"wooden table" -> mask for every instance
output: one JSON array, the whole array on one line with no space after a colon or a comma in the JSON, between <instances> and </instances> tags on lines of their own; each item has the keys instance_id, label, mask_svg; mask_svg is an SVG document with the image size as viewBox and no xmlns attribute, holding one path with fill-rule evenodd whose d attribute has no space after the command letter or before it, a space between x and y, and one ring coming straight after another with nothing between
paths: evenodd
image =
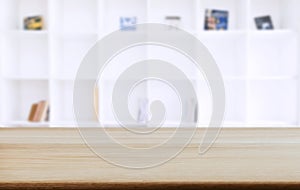
<instances>
[{"instance_id":1,"label":"wooden table","mask_svg":"<svg viewBox=\"0 0 300 190\"><path fill-rule=\"evenodd\" d=\"M300 179L300 129L294 128L223 128L213 147L203 156L198 156L198 146L205 129L199 129L188 147L174 159L158 167L147 169L128 169L114 166L97 157L85 144L76 128L0 128L0 188L21 188L34 187L62 188L66 187L74 189L91 188L129 188L142 189L155 188L160 189L183 187L187 189L202 187L209 189L217 188L222 189L239 189L243 187L254 188L258 187L267 189L277 187L286 187L299 189ZM111 129L112 132L125 135L117 129ZM167 134L168 129L164 129Z\"/></svg>"}]
</instances>

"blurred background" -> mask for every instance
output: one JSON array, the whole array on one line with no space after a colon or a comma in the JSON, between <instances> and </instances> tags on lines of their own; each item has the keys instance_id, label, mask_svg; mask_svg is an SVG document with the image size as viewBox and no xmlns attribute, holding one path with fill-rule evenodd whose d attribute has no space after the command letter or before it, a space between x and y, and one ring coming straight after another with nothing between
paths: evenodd
<instances>
[{"instance_id":1,"label":"blurred background","mask_svg":"<svg viewBox=\"0 0 300 190\"><path fill-rule=\"evenodd\" d=\"M214 57L224 79L226 91L226 111L224 126L298 126L300 122L299 66L300 1L296 0L0 0L0 126L67 126L74 127L73 102L73 82L79 65L88 51L97 41L113 31L121 30L138 36L139 32L135 25L141 23L163 23L171 26L167 31L171 38L176 38L176 26L196 36L208 49ZM168 85L155 81L150 81L137 87L129 98L129 111L139 123L144 123L150 117L147 110L152 101L158 99L164 102L167 111L165 126L176 126L180 121L181 111L186 123L198 122L200 127L207 124L211 116L212 104L209 88L201 72L197 72L191 61L181 54L168 48L151 45L131 48L115 56L108 65L94 89L95 113L86 113L86 123L94 123L99 119L102 123L113 126L117 123L111 107L112 90L118 75L132 64L142 60L156 58L172 63L182 70L190 79L198 94L198 101L191 99L181 99L190 106L187 110L180 110L180 102L175 92Z\"/></svg>"}]
</instances>

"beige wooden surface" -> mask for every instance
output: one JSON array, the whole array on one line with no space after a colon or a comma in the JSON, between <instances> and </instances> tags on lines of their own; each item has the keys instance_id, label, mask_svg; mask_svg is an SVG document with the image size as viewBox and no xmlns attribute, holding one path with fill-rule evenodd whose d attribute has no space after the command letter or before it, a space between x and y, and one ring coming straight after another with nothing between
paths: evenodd
<instances>
[{"instance_id":1,"label":"beige wooden surface","mask_svg":"<svg viewBox=\"0 0 300 190\"><path fill-rule=\"evenodd\" d=\"M222 130L216 142L210 150L203 156L198 156L198 143L201 139L204 129L200 129L194 137L191 144L177 157L161 166L143 170L137 169L127 169L114 166L104 161L91 152L84 143L79 134L78 129L56 128L0 128L0 183L23 182L70 182L108 183L121 182L208 182L218 183L237 182L300 182L300 129L258 128L227 128ZM111 130L118 135L125 137L125 135L117 129ZM168 133L168 129L165 129L165 133Z\"/></svg>"}]
</instances>

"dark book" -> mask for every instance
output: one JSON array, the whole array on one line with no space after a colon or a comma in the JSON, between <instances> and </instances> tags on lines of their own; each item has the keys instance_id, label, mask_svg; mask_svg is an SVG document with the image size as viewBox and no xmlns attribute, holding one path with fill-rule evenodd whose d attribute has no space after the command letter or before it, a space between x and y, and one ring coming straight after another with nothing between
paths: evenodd
<instances>
[{"instance_id":1,"label":"dark book","mask_svg":"<svg viewBox=\"0 0 300 190\"><path fill-rule=\"evenodd\" d=\"M47 122L51 121L50 120L50 106L48 106L45 120Z\"/></svg>"},{"instance_id":2,"label":"dark book","mask_svg":"<svg viewBox=\"0 0 300 190\"><path fill-rule=\"evenodd\" d=\"M274 29L271 17L269 16L262 16L260 17L256 17L255 20L256 26L258 30L272 30Z\"/></svg>"},{"instance_id":3,"label":"dark book","mask_svg":"<svg viewBox=\"0 0 300 190\"><path fill-rule=\"evenodd\" d=\"M224 10L213 10L207 9L205 12L205 24L204 29L207 30L227 30L228 28L228 22L229 12Z\"/></svg>"}]
</instances>

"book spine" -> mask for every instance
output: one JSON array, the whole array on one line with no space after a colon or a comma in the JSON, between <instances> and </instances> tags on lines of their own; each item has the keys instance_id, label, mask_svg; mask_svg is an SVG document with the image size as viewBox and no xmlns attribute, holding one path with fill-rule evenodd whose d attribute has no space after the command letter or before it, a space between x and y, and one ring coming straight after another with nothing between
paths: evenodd
<instances>
[{"instance_id":1,"label":"book spine","mask_svg":"<svg viewBox=\"0 0 300 190\"><path fill-rule=\"evenodd\" d=\"M38 121L46 121L47 115L47 111L49 107L49 105L48 101L44 101L43 103L43 107L41 111L41 117L39 118L40 120Z\"/></svg>"},{"instance_id":2,"label":"book spine","mask_svg":"<svg viewBox=\"0 0 300 190\"><path fill-rule=\"evenodd\" d=\"M99 88L96 86L94 89L94 107L95 115L95 119L98 120L99 114Z\"/></svg>"},{"instance_id":3,"label":"book spine","mask_svg":"<svg viewBox=\"0 0 300 190\"><path fill-rule=\"evenodd\" d=\"M43 113L43 108L44 110L45 104L47 102L43 101L40 101L38 104L36 114L35 113L34 121L39 122L41 121Z\"/></svg>"},{"instance_id":4,"label":"book spine","mask_svg":"<svg viewBox=\"0 0 300 190\"><path fill-rule=\"evenodd\" d=\"M38 105L39 104L33 104L31 107L28 119L28 121L33 122L35 121L35 117Z\"/></svg>"}]
</instances>

